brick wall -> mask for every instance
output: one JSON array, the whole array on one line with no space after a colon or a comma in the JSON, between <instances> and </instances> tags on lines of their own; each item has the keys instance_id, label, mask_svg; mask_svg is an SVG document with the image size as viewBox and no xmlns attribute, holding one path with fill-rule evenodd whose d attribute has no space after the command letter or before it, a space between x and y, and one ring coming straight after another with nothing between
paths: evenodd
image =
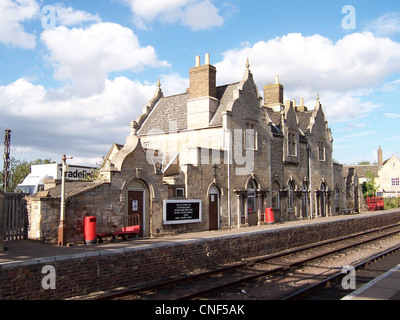
<instances>
[{"instance_id":1,"label":"brick wall","mask_svg":"<svg viewBox=\"0 0 400 320\"><path fill-rule=\"evenodd\" d=\"M263 255L302 245L399 222L400 218L400 212L388 214L375 213L365 216L355 216L339 221L322 221L314 224L292 227L285 227L242 234L221 236L208 239L200 239L151 245L144 247L134 247L109 251L81 253L70 256L28 260L21 263L4 264L0 265L0 299L62 299L70 297L79 296L103 290L109 290L119 287L137 286L152 281L158 281L169 277L187 273L202 268L211 268L218 265L256 256ZM42 290L42 280L45 275L41 273L44 265L52 265L56 271L56 289Z\"/></svg>"}]
</instances>

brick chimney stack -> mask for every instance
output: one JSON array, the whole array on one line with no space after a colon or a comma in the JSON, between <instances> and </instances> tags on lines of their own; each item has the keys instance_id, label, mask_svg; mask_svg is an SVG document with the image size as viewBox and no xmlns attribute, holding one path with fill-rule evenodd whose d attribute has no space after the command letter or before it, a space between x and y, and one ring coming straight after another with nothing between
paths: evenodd
<instances>
[{"instance_id":1,"label":"brick chimney stack","mask_svg":"<svg viewBox=\"0 0 400 320\"><path fill-rule=\"evenodd\" d=\"M210 64L210 54L205 54L205 65L201 65L200 56L196 56L196 63L195 67L189 70L190 82L190 86L188 90L189 98L187 105L187 129L196 129L208 127L210 121L215 113L219 103L216 97L217 96L216 89L216 75L217 71L215 67Z\"/></svg>"},{"instance_id":2,"label":"brick chimney stack","mask_svg":"<svg viewBox=\"0 0 400 320\"><path fill-rule=\"evenodd\" d=\"M216 97L216 68L210 64L210 54L206 54L205 59L205 65L201 66L200 56L196 56L196 66L190 69L189 73L190 77L190 87L189 89L190 99L193 99L205 97Z\"/></svg>"},{"instance_id":3,"label":"brick chimney stack","mask_svg":"<svg viewBox=\"0 0 400 320\"><path fill-rule=\"evenodd\" d=\"M271 84L264 86L264 105L268 107L271 106L271 107L275 106L279 106L283 105L284 95L284 87L279 82L279 76L277 75L275 79L275 84ZM278 111L280 110L275 110Z\"/></svg>"},{"instance_id":4,"label":"brick chimney stack","mask_svg":"<svg viewBox=\"0 0 400 320\"><path fill-rule=\"evenodd\" d=\"M383 166L383 152L381 148L381 146L379 146L379 148L377 152L378 156L378 165L379 167Z\"/></svg>"}]
</instances>

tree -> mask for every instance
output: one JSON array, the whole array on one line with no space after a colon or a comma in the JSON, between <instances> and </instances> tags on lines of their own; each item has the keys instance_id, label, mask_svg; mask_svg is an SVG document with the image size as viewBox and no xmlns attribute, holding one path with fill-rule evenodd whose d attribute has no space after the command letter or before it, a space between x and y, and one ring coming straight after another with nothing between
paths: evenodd
<instances>
[{"instance_id":1,"label":"tree","mask_svg":"<svg viewBox=\"0 0 400 320\"><path fill-rule=\"evenodd\" d=\"M25 160L18 160L11 156L10 163L10 178L6 192L13 192L19 183L20 184L29 174L31 169L31 165L45 164L56 163L50 159L38 159L28 162ZM1 172L1 189L3 189L3 172Z\"/></svg>"},{"instance_id":2,"label":"tree","mask_svg":"<svg viewBox=\"0 0 400 320\"><path fill-rule=\"evenodd\" d=\"M372 173L368 171L367 173L366 171L366 181L362 183L362 189L364 197L372 197L376 194L376 190L380 187L376 185L375 180L375 179Z\"/></svg>"}]
</instances>

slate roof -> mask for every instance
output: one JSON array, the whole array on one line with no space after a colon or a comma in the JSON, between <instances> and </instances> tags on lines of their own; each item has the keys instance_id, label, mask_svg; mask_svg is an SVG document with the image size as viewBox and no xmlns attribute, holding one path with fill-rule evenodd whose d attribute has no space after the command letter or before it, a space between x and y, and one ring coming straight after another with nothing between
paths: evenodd
<instances>
[{"instance_id":1,"label":"slate roof","mask_svg":"<svg viewBox=\"0 0 400 320\"><path fill-rule=\"evenodd\" d=\"M347 172L349 168L355 168L356 171L359 178L366 178L366 173L368 172L372 173L374 177L378 177L379 167L378 165L347 165L342 168L344 168L344 172Z\"/></svg>"},{"instance_id":2,"label":"slate roof","mask_svg":"<svg viewBox=\"0 0 400 320\"><path fill-rule=\"evenodd\" d=\"M190 96L187 91L186 93L165 97L161 97L149 114L138 132L138 136L161 133L165 133L177 131L182 131L187 129L187 104ZM234 100L234 92L239 89L241 82L238 82L216 87L216 97L219 101L218 107L210 122L210 127L218 126L222 126L223 120L223 114ZM276 112L269 108L265 108L273 124L271 128L274 134L282 134L281 125L281 112ZM305 134L310 123L310 118L312 115L313 111L305 111L303 112L296 112L299 122L299 129ZM305 136L300 133L300 140L307 141Z\"/></svg>"},{"instance_id":3,"label":"slate roof","mask_svg":"<svg viewBox=\"0 0 400 320\"><path fill-rule=\"evenodd\" d=\"M210 125L211 126L215 126L222 125L223 117L223 112L227 110L228 105L232 102L233 98L233 92L237 90L239 86L239 82L233 84L221 86L216 88L217 90L217 98L220 101L219 106L215 114L211 120Z\"/></svg>"},{"instance_id":4,"label":"slate roof","mask_svg":"<svg viewBox=\"0 0 400 320\"><path fill-rule=\"evenodd\" d=\"M296 114L298 118L299 123L299 127L304 134L306 134L307 130L308 127L310 123L310 119L313 113L313 111L305 111L301 112L297 112Z\"/></svg>"},{"instance_id":5,"label":"slate roof","mask_svg":"<svg viewBox=\"0 0 400 320\"><path fill-rule=\"evenodd\" d=\"M162 97L152 110L147 118L138 132L138 135L145 135L158 132L165 132L165 133L170 131L170 122L173 130L177 129L178 131L187 129L187 102L189 98L189 94L187 93L182 94L166 97ZM172 121L176 121L176 127L172 122Z\"/></svg>"},{"instance_id":6,"label":"slate roof","mask_svg":"<svg viewBox=\"0 0 400 320\"><path fill-rule=\"evenodd\" d=\"M139 136L162 132L166 133L175 130L179 131L187 129L187 103L189 99L189 93L184 93L167 97L161 97L147 118L138 132ZM218 126L222 125L222 116L224 111L226 111L228 106L233 100L233 92L238 89L240 83L238 82L232 84L220 86L216 88L216 97L219 101L219 105L216 112L212 118L209 126ZM170 123L174 121L176 122L176 128L173 122L170 129Z\"/></svg>"},{"instance_id":7,"label":"slate roof","mask_svg":"<svg viewBox=\"0 0 400 320\"><path fill-rule=\"evenodd\" d=\"M75 181L65 182L65 198L67 199L73 197L102 185L108 182L101 180L96 180L94 181ZM61 198L61 185L57 185L57 186L44 191L41 191L31 196L33 198Z\"/></svg>"},{"instance_id":8,"label":"slate roof","mask_svg":"<svg viewBox=\"0 0 400 320\"><path fill-rule=\"evenodd\" d=\"M299 123L299 127L301 131L300 134L300 138L299 136L300 141L307 142L307 139L305 135L308 126L310 122L310 116L312 115L312 111L308 111L310 112L296 112L296 116L298 117ZM269 117L273 123L273 124L271 128L273 134L275 134L282 135L281 118L281 112L276 112L269 108L266 108Z\"/></svg>"}]
</instances>

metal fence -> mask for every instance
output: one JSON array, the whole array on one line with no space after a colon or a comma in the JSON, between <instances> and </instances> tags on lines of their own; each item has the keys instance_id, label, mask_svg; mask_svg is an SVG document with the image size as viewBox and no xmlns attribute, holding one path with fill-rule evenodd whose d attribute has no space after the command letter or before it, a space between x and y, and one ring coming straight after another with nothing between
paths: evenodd
<instances>
[{"instance_id":1,"label":"metal fence","mask_svg":"<svg viewBox=\"0 0 400 320\"><path fill-rule=\"evenodd\" d=\"M21 240L27 238L27 204L25 198L27 194L19 193L7 193L7 196L5 200L4 225L4 240Z\"/></svg>"}]
</instances>

